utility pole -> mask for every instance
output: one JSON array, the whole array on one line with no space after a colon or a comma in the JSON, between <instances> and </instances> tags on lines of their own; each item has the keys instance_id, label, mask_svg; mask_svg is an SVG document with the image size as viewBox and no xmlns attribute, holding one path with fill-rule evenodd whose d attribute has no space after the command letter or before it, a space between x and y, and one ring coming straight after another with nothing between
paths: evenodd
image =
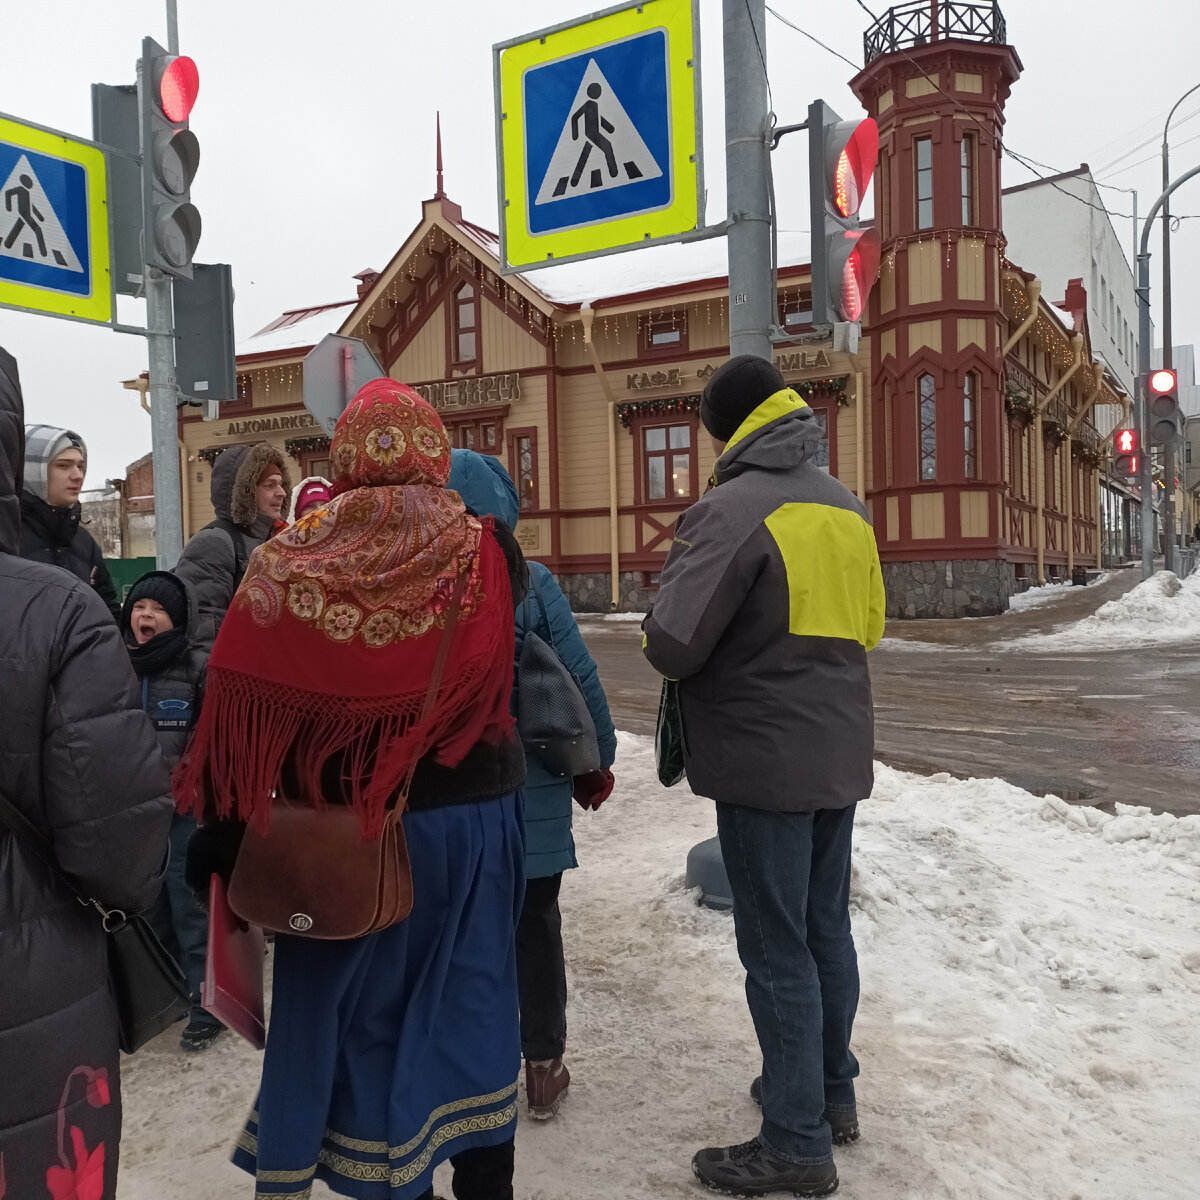
<instances>
[{"instance_id":1,"label":"utility pole","mask_svg":"<svg viewBox=\"0 0 1200 1200\"><path fill-rule=\"evenodd\" d=\"M770 325L777 323L772 282L769 139L769 95L766 64L765 0L723 0L724 89L726 120L726 166L728 213L727 247L728 253L730 355L753 354L771 361Z\"/></svg>"},{"instance_id":2,"label":"utility pole","mask_svg":"<svg viewBox=\"0 0 1200 1200\"><path fill-rule=\"evenodd\" d=\"M156 564L159 570L171 570L176 564L183 550L180 463L178 447L178 395L175 372L175 347L171 279L158 268L143 262L143 288L146 301L149 388L155 504L155 536ZM178 54L176 0L166 0L169 53ZM155 81L145 77L148 63L141 59L138 70L138 89L152 89ZM150 131L143 127L140 137L144 155L150 152ZM148 230L144 235L144 247L149 247L151 236Z\"/></svg>"},{"instance_id":3,"label":"utility pole","mask_svg":"<svg viewBox=\"0 0 1200 1200\"><path fill-rule=\"evenodd\" d=\"M1139 483L1142 489L1141 520L1142 542L1142 575L1145 580L1153 574L1153 484L1149 453L1151 444L1147 383L1151 369L1150 302L1150 256L1148 245L1153 221L1171 193L1183 183L1200 173L1199 165L1167 185L1152 206L1143 226L1136 262L1139 316L1138 381L1138 409L1142 451L1139 466Z\"/></svg>"},{"instance_id":4,"label":"utility pole","mask_svg":"<svg viewBox=\"0 0 1200 1200\"><path fill-rule=\"evenodd\" d=\"M1163 275L1162 358L1161 366L1169 369L1173 367L1170 215L1169 201L1170 183L1168 134L1170 124L1175 112L1184 99L1200 89L1199 83L1180 96L1169 112L1164 127L1162 146L1163 227L1162 231ZM1169 442L1164 448L1164 482L1165 486L1163 511L1165 532L1165 566L1167 570L1175 569L1175 447Z\"/></svg>"}]
</instances>

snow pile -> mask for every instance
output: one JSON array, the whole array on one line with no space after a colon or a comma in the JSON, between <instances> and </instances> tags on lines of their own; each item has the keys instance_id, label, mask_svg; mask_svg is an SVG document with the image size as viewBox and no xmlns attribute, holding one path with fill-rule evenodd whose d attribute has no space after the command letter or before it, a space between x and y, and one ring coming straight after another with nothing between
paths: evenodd
<instances>
[{"instance_id":1,"label":"snow pile","mask_svg":"<svg viewBox=\"0 0 1200 1200\"><path fill-rule=\"evenodd\" d=\"M1026 591L1010 596L1007 612L1021 612L1040 607L1050 601L1055 600L1067 594L1072 585L1069 581L1065 581L1030 587Z\"/></svg>"},{"instance_id":2,"label":"snow pile","mask_svg":"<svg viewBox=\"0 0 1200 1200\"><path fill-rule=\"evenodd\" d=\"M1069 625L1061 626L1045 634L1034 634L1000 643L999 649L1016 649L1037 652L1114 650L1125 651L1136 645L1167 644L1200 641L1200 572L1195 572L1182 582L1173 572L1160 571L1121 596L1102 605L1095 613Z\"/></svg>"},{"instance_id":3,"label":"snow pile","mask_svg":"<svg viewBox=\"0 0 1200 1200\"><path fill-rule=\"evenodd\" d=\"M1119 805L1115 816L1025 792L1001 781L912 776L877 765L875 794L858 812L851 902L863 982L854 1046L863 1068L857 1093L864 1140L835 1152L846 1200L1010 1200L1128 1200L1148 1193L1169 1200L1195 1196L1195 1148L1200 1139L1200 933L1200 817L1177 818ZM574 1080L559 1117L544 1124L522 1118L517 1134L517 1200L696 1200L706 1194L690 1176L690 1157L698 1146L742 1140L757 1130L759 1115L746 1091L760 1065L729 915L701 909L683 885L686 853L716 830L712 803L656 783L651 739L621 733L613 799L574 822L581 868L564 876L562 902L571 993L567 1060ZM258 1055L227 1036L202 1056L183 1056L170 1033L125 1064L126 1125L119 1200L156 1200L185 1193L194 1200L249 1195L249 1182L226 1158L257 1087ZM449 1169L441 1168L437 1192L450 1196Z\"/></svg>"}]
</instances>

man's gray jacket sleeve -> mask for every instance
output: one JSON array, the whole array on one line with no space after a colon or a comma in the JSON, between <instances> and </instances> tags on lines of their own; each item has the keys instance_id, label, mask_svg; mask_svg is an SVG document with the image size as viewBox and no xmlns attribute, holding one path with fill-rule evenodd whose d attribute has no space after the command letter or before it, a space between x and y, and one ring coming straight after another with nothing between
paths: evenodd
<instances>
[{"instance_id":1,"label":"man's gray jacket sleeve","mask_svg":"<svg viewBox=\"0 0 1200 1200\"><path fill-rule=\"evenodd\" d=\"M236 553L231 536L220 529L208 528L199 531L191 538L174 570L174 574L185 582L194 591L197 611L197 629L190 631L193 642L210 652L222 621L236 591L235 578L237 571Z\"/></svg>"}]
</instances>

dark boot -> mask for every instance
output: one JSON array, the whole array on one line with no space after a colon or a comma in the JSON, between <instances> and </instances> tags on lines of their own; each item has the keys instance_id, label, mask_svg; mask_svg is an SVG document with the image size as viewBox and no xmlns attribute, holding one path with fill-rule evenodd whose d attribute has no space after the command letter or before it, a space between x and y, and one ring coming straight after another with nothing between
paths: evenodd
<instances>
[{"instance_id":1,"label":"dark boot","mask_svg":"<svg viewBox=\"0 0 1200 1200\"><path fill-rule=\"evenodd\" d=\"M514 1142L510 1140L495 1146L473 1148L451 1158L453 1169L453 1193L456 1200L513 1200Z\"/></svg>"},{"instance_id":2,"label":"dark boot","mask_svg":"<svg viewBox=\"0 0 1200 1200\"><path fill-rule=\"evenodd\" d=\"M558 1112L562 1099L566 1096L570 1081L570 1075L561 1057L547 1060L526 1061L526 1086L529 1115L536 1120L544 1120L552 1117Z\"/></svg>"},{"instance_id":3,"label":"dark boot","mask_svg":"<svg viewBox=\"0 0 1200 1200\"><path fill-rule=\"evenodd\" d=\"M697 1179L711 1190L730 1196L757 1197L777 1192L790 1192L793 1196L810 1197L827 1196L836 1191L839 1183L837 1171L832 1160L817 1164L800 1165L777 1157L756 1138L748 1142L732 1146L701 1149L693 1158L693 1171Z\"/></svg>"}]
</instances>

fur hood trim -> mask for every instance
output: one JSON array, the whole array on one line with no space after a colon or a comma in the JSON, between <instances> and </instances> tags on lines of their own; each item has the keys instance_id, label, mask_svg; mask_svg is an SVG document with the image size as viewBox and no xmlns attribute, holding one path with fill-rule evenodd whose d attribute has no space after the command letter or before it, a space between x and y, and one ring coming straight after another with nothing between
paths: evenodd
<instances>
[{"instance_id":1,"label":"fur hood trim","mask_svg":"<svg viewBox=\"0 0 1200 1200\"><path fill-rule=\"evenodd\" d=\"M216 515L248 528L254 525L259 516L256 500L256 488L263 469L272 464L281 472L283 487L291 495L291 480L286 458L282 451L267 442L261 442L248 446L230 447L214 463L211 491L211 498Z\"/></svg>"}]
</instances>

